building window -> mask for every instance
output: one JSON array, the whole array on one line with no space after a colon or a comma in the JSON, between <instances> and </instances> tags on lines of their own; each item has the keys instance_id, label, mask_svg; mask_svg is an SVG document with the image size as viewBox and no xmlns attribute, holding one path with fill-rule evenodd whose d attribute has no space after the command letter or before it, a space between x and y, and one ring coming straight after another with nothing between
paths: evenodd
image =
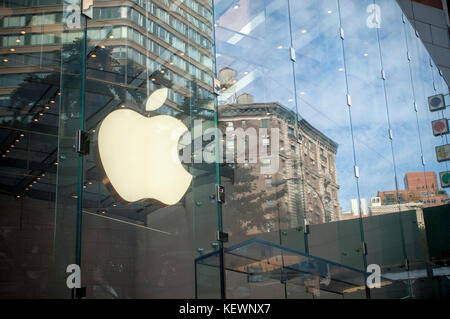
<instances>
[{"instance_id":1,"label":"building window","mask_svg":"<svg viewBox=\"0 0 450 319\"><path fill-rule=\"evenodd\" d=\"M269 159L264 159L262 162L263 166L265 167L269 167L271 164L271 160Z\"/></svg>"},{"instance_id":2,"label":"building window","mask_svg":"<svg viewBox=\"0 0 450 319\"><path fill-rule=\"evenodd\" d=\"M3 20L3 27L5 28L18 27L25 26L25 16L13 16L9 17L5 17Z\"/></svg>"},{"instance_id":3,"label":"building window","mask_svg":"<svg viewBox=\"0 0 450 319\"><path fill-rule=\"evenodd\" d=\"M294 128L290 127L288 127L288 134L289 138L295 138L294 132Z\"/></svg>"}]
</instances>

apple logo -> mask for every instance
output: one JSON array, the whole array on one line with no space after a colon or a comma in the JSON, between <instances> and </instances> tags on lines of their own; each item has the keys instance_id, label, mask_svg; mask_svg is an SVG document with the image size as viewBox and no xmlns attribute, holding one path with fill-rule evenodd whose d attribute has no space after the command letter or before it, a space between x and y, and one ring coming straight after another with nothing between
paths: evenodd
<instances>
[{"instance_id":1,"label":"apple logo","mask_svg":"<svg viewBox=\"0 0 450 319\"><path fill-rule=\"evenodd\" d=\"M106 177L103 182L112 189L114 195L118 195L124 202L134 202L146 199L155 199L167 205L173 205L180 201L189 187L193 176L185 170L178 156L178 143L180 138L188 129L179 119L166 115L147 117L136 111L129 108L123 108L112 112L105 117L96 131L97 136L97 153L99 161ZM146 101L146 111L154 111L163 105L168 96L168 88L157 89Z\"/></svg>"}]
</instances>

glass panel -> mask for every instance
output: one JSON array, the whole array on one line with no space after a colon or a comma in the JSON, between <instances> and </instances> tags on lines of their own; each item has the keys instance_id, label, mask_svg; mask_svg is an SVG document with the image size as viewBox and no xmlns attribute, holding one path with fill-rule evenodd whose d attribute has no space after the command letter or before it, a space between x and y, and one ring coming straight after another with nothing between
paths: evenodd
<instances>
[{"instance_id":1,"label":"glass panel","mask_svg":"<svg viewBox=\"0 0 450 319\"><path fill-rule=\"evenodd\" d=\"M229 233L229 244L237 244L249 238L259 237L276 243L289 243L299 247L303 243L288 239L291 229L295 229L303 224L300 208L302 204L299 160L298 125L295 92L293 80L293 62L294 54L291 50L291 39L288 1L243 0L239 1L215 1L217 62L218 80L219 126L224 136L224 160L221 167L222 171L230 171L235 178L223 181L227 194L227 201L224 206L224 230ZM247 283L241 281L238 276L229 276L227 280L227 286L246 290ZM278 290L273 289L274 297L279 297ZM266 291L266 297L271 297L271 291Z\"/></svg>"},{"instance_id":2,"label":"glass panel","mask_svg":"<svg viewBox=\"0 0 450 319\"><path fill-rule=\"evenodd\" d=\"M213 17L206 18L213 8L195 2L193 9L174 1L137 1L134 7L122 6L110 7L97 0L94 4L94 19L88 23L88 47L86 113L86 130L91 136L91 152L85 159L83 190L83 281L89 298L195 298L195 275L211 283L211 287L197 286L198 297L220 297L220 277L214 272L204 272L202 268L194 269L194 258L217 249L216 234L218 227L217 202L215 197L216 165L214 156L215 100L213 92L212 45L211 31ZM115 19L128 20L127 26Z\"/></svg>"},{"instance_id":3,"label":"glass panel","mask_svg":"<svg viewBox=\"0 0 450 319\"><path fill-rule=\"evenodd\" d=\"M88 298L287 298L320 299L390 298L448 298L448 221L442 215L448 212L448 194L439 174L449 170L448 162L437 159L436 148L448 145L448 134L439 135L433 122L449 118L448 109L430 113L429 98L436 95L449 105L448 87L415 29L422 26L406 18L395 0L333 0L311 1L273 0L162 0L94 1L91 20L80 14L80 0L7 0L0 3L0 269L0 298L42 297L79 298L84 292L67 287L68 265L81 265L81 285ZM382 277L381 288L367 290L365 285L368 265L380 265ZM404 9L417 17L421 6L406 0Z\"/></svg>"},{"instance_id":4,"label":"glass panel","mask_svg":"<svg viewBox=\"0 0 450 319\"><path fill-rule=\"evenodd\" d=\"M305 213L308 226L306 251L315 256L364 270L361 245L361 232L358 220L359 212L352 203L357 197L353 163L352 135L346 98L346 89L345 65L339 29L341 25L338 3L334 1L323 1L319 3L312 1L293 1L292 5L294 44L298 57L295 67L295 76L297 80L297 94L299 101L299 112L302 118L300 126L302 133L301 155L304 191ZM364 291L357 290L351 294L344 295L332 293L324 287L319 292L308 291L310 298L365 298ZM288 284L288 291L293 290L293 296L296 295L294 287ZM350 43L345 42L346 47L354 44ZM323 23L317 23L318 18Z\"/></svg>"},{"instance_id":5,"label":"glass panel","mask_svg":"<svg viewBox=\"0 0 450 319\"><path fill-rule=\"evenodd\" d=\"M2 1L0 8L0 110L1 114L0 125L0 188L1 192L0 217L0 264L3 272L0 281L0 297L5 298L48 298L52 296L50 281L55 277L52 268L55 222L56 161L58 149L59 90L60 86L59 66L61 65L60 50L61 28L44 28L46 21L36 19L50 14L61 21L61 6L49 6L57 2L36 4L31 12L27 7L28 3L23 1ZM72 254L75 247L70 247Z\"/></svg>"}]
</instances>

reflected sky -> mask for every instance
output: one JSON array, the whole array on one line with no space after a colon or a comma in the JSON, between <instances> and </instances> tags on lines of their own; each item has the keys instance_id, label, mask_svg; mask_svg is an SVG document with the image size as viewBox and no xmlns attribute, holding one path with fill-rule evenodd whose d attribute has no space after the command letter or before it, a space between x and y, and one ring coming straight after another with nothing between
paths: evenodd
<instances>
[{"instance_id":1,"label":"reflected sky","mask_svg":"<svg viewBox=\"0 0 450 319\"><path fill-rule=\"evenodd\" d=\"M349 210L350 200L357 197L356 185L353 173L353 153L348 108L346 104L346 95L345 71L347 71L349 91L352 97L352 119L357 161L360 171L360 195L368 201L380 191L395 190L394 174L397 173L400 189L404 188L403 180L405 173L423 171L421 155L423 150L425 169L439 172L448 170L448 163L436 162L435 147L447 142L445 138L432 136L431 121L441 118L443 113L432 113L428 111L427 96L448 92L447 86L430 59L429 55L409 22L402 23L402 11L394 0L378 0L374 2L381 7L381 29L369 28L367 23L372 14L367 9L373 0L340 1L341 20L345 35L345 64L339 30L339 9L336 0L306 1L291 1L289 6L286 0L265 1L261 0L216 0L216 17L217 71L227 66L237 71L237 85L219 97L219 103L230 102L234 96L249 93L255 96L255 102L277 102L290 109L298 111L302 117L339 144L336 160L338 182L341 188L339 196L343 212ZM292 42L296 52L296 61L293 69L289 49L291 45L290 22L292 26ZM378 36L380 40L382 62L386 76L386 98L381 77L381 63ZM389 120L394 139L392 151L389 136ZM414 101L418 107L417 119L414 109ZM408 52L411 59L411 72L408 60ZM443 115L449 116L447 109Z\"/></svg>"}]
</instances>

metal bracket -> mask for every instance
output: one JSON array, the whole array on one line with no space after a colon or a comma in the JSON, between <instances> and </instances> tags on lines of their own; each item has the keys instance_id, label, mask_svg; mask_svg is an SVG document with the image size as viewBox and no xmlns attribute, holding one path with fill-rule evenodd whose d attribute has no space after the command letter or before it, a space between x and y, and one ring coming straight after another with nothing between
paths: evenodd
<instances>
[{"instance_id":1,"label":"metal bracket","mask_svg":"<svg viewBox=\"0 0 450 319\"><path fill-rule=\"evenodd\" d=\"M283 269L280 274L280 282L281 284L285 284L287 282L288 278L288 275L287 274Z\"/></svg>"},{"instance_id":2,"label":"metal bracket","mask_svg":"<svg viewBox=\"0 0 450 319\"><path fill-rule=\"evenodd\" d=\"M81 299L86 298L86 287L81 287L79 288L73 288L72 294L74 299Z\"/></svg>"},{"instance_id":3,"label":"metal bracket","mask_svg":"<svg viewBox=\"0 0 450 319\"><path fill-rule=\"evenodd\" d=\"M367 243L365 242L363 242L362 250L363 250L362 252L364 256L365 254L365 257L368 253L367 247Z\"/></svg>"},{"instance_id":4,"label":"metal bracket","mask_svg":"<svg viewBox=\"0 0 450 319\"><path fill-rule=\"evenodd\" d=\"M80 130L78 130L76 136L76 151L81 154L84 155L88 155L90 151L90 136L88 132Z\"/></svg>"},{"instance_id":5,"label":"metal bracket","mask_svg":"<svg viewBox=\"0 0 450 319\"><path fill-rule=\"evenodd\" d=\"M217 241L224 243L228 242L229 237L228 233L218 231L217 234Z\"/></svg>"},{"instance_id":6,"label":"metal bracket","mask_svg":"<svg viewBox=\"0 0 450 319\"><path fill-rule=\"evenodd\" d=\"M303 228L304 234L308 235L309 233L310 235L310 228L309 224L308 224L306 219L304 219L304 226Z\"/></svg>"},{"instance_id":7,"label":"metal bracket","mask_svg":"<svg viewBox=\"0 0 450 319\"><path fill-rule=\"evenodd\" d=\"M292 62L296 62L296 54L295 49L291 47L290 50L290 58Z\"/></svg>"},{"instance_id":8,"label":"metal bracket","mask_svg":"<svg viewBox=\"0 0 450 319\"><path fill-rule=\"evenodd\" d=\"M218 203L225 203L225 190L224 186L222 186L218 184L216 184L216 198Z\"/></svg>"}]
</instances>

